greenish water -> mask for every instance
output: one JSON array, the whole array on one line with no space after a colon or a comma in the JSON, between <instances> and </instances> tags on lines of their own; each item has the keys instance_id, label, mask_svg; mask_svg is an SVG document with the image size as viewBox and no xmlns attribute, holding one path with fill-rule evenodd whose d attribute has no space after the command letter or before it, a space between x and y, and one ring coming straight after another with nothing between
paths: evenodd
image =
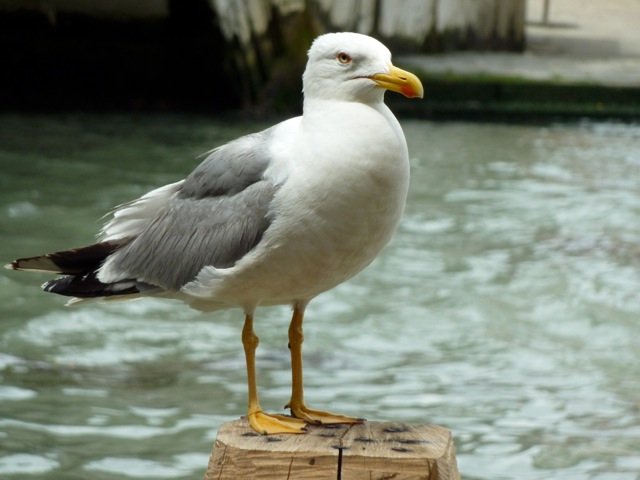
<instances>
[{"instance_id":1,"label":"greenish water","mask_svg":"<svg viewBox=\"0 0 640 480\"><path fill-rule=\"evenodd\" d=\"M452 430L457 443L459 467L465 479L553 479L640 480L640 130L636 124L586 123L534 126L406 121L404 125L412 158L412 186L405 218L393 243L373 265L351 281L313 301L307 312L305 352L306 396L312 406L379 420L438 423ZM219 424L244 414L246 407L244 359L240 342L241 312L233 311L204 315L171 301L149 300L66 309L63 298L42 293L38 286L49 277L2 270L0 277L0 479L201 479ZM0 120L0 258L3 264L15 258L90 243L108 209L186 175L199 161L194 157L222 142L266 126L185 116L1 115ZM280 412L289 395L290 374L286 335L290 312L285 308L260 309L255 323L261 342L258 357L260 391L265 409Z\"/></svg>"}]
</instances>

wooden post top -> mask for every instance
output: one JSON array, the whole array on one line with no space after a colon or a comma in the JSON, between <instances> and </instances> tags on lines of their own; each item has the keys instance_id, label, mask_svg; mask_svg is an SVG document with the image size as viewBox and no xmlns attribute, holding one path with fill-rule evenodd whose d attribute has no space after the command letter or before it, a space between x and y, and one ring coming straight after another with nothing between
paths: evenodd
<instances>
[{"instance_id":1,"label":"wooden post top","mask_svg":"<svg viewBox=\"0 0 640 480\"><path fill-rule=\"evenodd\" d=\"M308 426L308 433L300 435L260 435L251 429L245 417L225 424L220 428L204 480L256 479L370 480L393 478L397 480L460 480L460 475L457 468L454 444L450 430L434 425L416 425L393 422L367 422L355 425Z\"/></svg>"}]
</instances>

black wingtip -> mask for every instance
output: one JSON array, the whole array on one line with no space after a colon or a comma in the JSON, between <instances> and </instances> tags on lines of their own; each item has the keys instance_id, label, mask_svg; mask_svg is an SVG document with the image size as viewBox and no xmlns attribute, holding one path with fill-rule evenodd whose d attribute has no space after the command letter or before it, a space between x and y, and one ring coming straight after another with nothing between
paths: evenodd
<instances>
[{"instance_id":1,"label":"black wingtip","mask_svg":"<svg viewBox=\"0 0 640 480\"><path fill-rule=\"evenodd\" d=\"M96 272L91 272L85 275L72 275L60 277L46 282L42 285L42 289L46 292L66 296L70 296L80 298L90 298L128 295L141 293L135 281L129 280L113 283L104 283L97 279Z\"/></svg>"},{"instance_id":2,"label":"black wingtip","mask_svg":"<svg viewBox=\"0 0 640 480\"><path fill-rule=\"evenodd\" d=\"M64 295L63 291L66 289L73 278L72 276L67 276L63 277L60 277L56 279L50 280L44 283L41 287L43 291L51 293L58 293Z\"/></svg>"}]
</instances>

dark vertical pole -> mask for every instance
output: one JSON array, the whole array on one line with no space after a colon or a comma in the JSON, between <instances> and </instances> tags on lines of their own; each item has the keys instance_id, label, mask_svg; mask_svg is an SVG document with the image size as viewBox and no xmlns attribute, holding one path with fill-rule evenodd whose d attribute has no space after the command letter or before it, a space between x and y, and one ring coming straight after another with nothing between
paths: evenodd
<instances>
[{"instance_id":1,"label":"dark vertical pole","mask_svg":"<svg viewBox=\"0 0 640 480\"><path fill-rule=\"evenodd\" d=\"M543 9L543 14L542 23L546 25L547 24L549 23L549 16L550 0L544 0Z\"/></svg>"}]
</instances>

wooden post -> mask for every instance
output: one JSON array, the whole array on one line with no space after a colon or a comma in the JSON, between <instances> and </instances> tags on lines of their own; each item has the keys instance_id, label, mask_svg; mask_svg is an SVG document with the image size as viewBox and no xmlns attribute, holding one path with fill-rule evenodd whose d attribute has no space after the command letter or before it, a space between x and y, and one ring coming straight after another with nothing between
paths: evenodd
<instances>
[{"instance_id":1,"label":"wooden post","mask_svg":"<svg viewBox=\"0 0 640 480\"><path fill-rule=\"evenodd\" d=\"M306 435L259 435L250 428L246 417L223 425L218 434L204 480L259 479L283 480L287 479L306 480L378 480L390 478L397 480L460 480L455 457L455 448L450 430L434 425L415 425L392 422L366 422L357 425L309 426Z\"/></svg>"}]
</instances>

